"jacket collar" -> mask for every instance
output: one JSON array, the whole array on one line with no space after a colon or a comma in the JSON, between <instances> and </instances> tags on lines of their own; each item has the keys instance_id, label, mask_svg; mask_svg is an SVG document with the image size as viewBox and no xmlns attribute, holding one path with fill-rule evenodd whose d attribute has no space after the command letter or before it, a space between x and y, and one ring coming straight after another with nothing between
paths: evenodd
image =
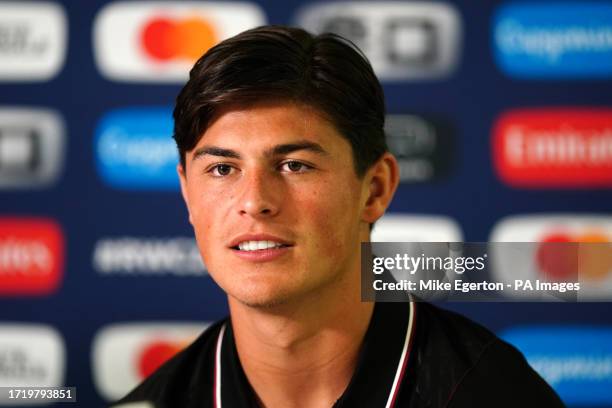
<instances>
[{"instance_id":1,"label":"jacket collar","mask_svg":"<svg viewBox=\"0 0 612 408\"><path fill-rule=\"evenodd\" d=\"M389 408L394 406L406 373L414 336L416 321L416 302L407 303L376 303L371 320L366 333L355 371L347 388L334 405L335 408L360 406L382 407ZM258 407L254 392L248 381L240 363L230 322L222 326L217 337L215 352L213 391L215 408L240 407Z\"/></svg>"}]
</instances>

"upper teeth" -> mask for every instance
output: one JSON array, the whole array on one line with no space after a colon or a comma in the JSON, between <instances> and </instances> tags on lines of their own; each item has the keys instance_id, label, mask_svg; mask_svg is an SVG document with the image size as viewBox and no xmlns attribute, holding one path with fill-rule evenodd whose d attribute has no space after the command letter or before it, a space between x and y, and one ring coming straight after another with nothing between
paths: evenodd
<instances>
[{"instance_id":1,"label":"upper teeth","mask_svg":"<svg viewBox=\"0 0 612 408\"><path fill-rule=\"evenodd\" d=\"M247 251L251 251L267 249L272 248L281 247L283 244L271 241L244 241L246 242L241 242L238 246L240 250Z\"/></svg>"}]
</instances>

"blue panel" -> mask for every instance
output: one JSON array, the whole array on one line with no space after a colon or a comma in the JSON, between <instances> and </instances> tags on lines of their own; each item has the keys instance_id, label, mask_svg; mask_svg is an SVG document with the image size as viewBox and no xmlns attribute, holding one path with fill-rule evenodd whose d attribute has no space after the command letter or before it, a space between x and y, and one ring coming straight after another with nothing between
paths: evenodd
<instances>
[{"instance_id":1,"label":"blue panel","mask_svg":"<svg viewBox=\"0 0 612 408\"><path fill-rule=\"evenodd\" d=\"M97 168L103 180L112 187L131 190L149 189L156 190L178 190L178 180L176 170L178 159L177 149L172 137L173 122L171 108L126 108L106 113L97 127L95 138L95 151Z\"/></svg>"},{"instance_id":2,"label":"blue panel","mask_svg":"<svg viewBox=\"0 0 612 408\"><path fill-rule=\"evenodd\" d=\"M612 77L612 3L577 2L527 3L512 3L500 8L494 18L492 38L496 61L505 73L514 77L541 78L575 78Z\"/></svg>"},{"instance_id":3,"label":"blue panel","mask_svg":"<svg viewBox=\"0 0 612 408\"><path fill-rule=\"evenodd\" d=\"M533 326L531 327L518 327L507 330L502 333L502 337L523 352L528 361L559 394L566 404L582 406L587 405L593 405L612 404L612 335L612 328L608 327L546 326Z\"/></svg>"}]
</instances>

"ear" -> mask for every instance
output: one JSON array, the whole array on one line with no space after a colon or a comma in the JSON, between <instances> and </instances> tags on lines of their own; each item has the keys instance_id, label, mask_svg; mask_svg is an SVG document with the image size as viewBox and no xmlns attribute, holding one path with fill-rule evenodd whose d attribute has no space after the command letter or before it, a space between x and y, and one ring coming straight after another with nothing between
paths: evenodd
<instances>
[{"instance_id":1,"label":"ear","mask_svg":"<svg viewBox=\"0 0 612 408\"><path fill-rule=\"evenodd\" d=\"M390 152L385 152L368 170L364 178L366 199L362 213L362 220L368 223L373 223L383 215L390 203L393 197L399 183L399 167L396 159Z\"/></svg>"},{"instance_id":2,"label":"ear","mask_svg":"<svg viewBox=\"0 0 612 408\"><path fill-rule=\"evenodd\" d=\"M187 208L189 221L193 226L193 223L189 204L189 200L187 190L186 172L180 162L177 166L177 173L179 178L182 196Z\"/></svg>"}]
</instances>

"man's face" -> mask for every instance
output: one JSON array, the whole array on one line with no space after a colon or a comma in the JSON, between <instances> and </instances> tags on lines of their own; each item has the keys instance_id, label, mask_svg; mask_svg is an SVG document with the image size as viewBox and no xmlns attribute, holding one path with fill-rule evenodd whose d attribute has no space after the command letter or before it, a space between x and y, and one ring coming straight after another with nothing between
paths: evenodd
<instances>
[{"instance_id":1,"label":"man's face","mask_svg":"<svg viewBox=\"0 0 612 408\"><path fill-rule=\"evenodd\" d=\"M258 104L258 105L224 111L208 128L195 148L186 155L186 170L179 170L183 192L200 251L211 275L230 297L250 306L268 306L280 304L334 287L348 278L357 280L355 272L359 267L359 246L362 239L367 238L368 224L362 215L369 189L365 181L355 175L351 146L322 115L312 108L298 104Z\"/></svg>"}]
</instances>

